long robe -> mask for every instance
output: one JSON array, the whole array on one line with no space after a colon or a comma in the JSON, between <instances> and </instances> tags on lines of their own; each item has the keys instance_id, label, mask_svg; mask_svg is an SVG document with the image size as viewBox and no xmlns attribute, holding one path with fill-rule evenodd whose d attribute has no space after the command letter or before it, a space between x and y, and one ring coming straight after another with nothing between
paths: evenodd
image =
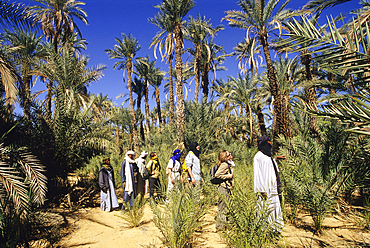
<instances>
[{"instance_id":1,"label":"long robe","mask_svg":"<svg viewBox=\"0 0 370 248\"><path fill-rule=\"evenodd\" d=\"M275 229L280 232L284 225L277 185L278 186L272 158L266 155L260 151L255 155L253 165L254 171L254 193L266 193L267 197L266 203L265 203L268 210L272 210L268 218L269 223L276 224ZM262 206L262 201L263 200L259 199L259 205ZM276 162L274 161L277 169L278 169Z\"/></svg>"},{"instance_id":2,"label":"long robe","mask_svg":"<svg viewBox=\"0 0 370 248\"><path fill-rule=\"evenodd\" d=\"M111 171L107 170L101 170L99 174L99 184L103 185L102 189L106 184L108 183L103 181L108 178L108 180L109 186L106 193L102 190L100 195L101 199L101 205L100 203L101 210L110 211L114 208L120 207L119 206L119 205L115 191L115 189L113 180L113 174ZM103 174L100 173L107 173L108 177L103 175Z\"/></svg>"},{"instance_id":3,"label":"long robe","mask_svg":"<svg viewBox=\"0 0 370 248\"><path fill-rule=\"evenodd\" d=\"M128 172L126 172L126 160L124 160L122 164L120 174L122 183L126 182L126 188L128 183L132 185L132 190L131 192L127 192L125 187L123 187L124 196L123 197L124 205L123 203L122 209L126 209L125 208L124 204L128 202L130 203L130 206L133 206L134 200L136 198L137 194L137 186L135 182L134 172L138 173L138 169L136 165L137 164L131 163L129 165L130 171ZM131 177L127 177L127 173L130 173ZM132 180L129 182L128 182L128 180Z\"/></svg>"}]
</instances>

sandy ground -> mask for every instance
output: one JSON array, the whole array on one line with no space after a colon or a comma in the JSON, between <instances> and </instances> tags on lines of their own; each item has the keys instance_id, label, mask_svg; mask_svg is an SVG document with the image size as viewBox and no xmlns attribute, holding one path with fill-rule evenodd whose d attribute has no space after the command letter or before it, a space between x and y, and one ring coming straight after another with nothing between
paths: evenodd
<instances>
[{"instance_id":1,"label":"sandy ground","mask_svg":"<svg viewBox=\"0 0 370 248\"><path fill-rule=\"evenodd\" d=\"M106 248L164 247L161 240L162 236L158 228L154 225L152 212L148 204L145 206L143 219L140 226L136 228L131 228L127 222L123 219L121 210L109 212L101 211L98 205L99 201L99 197L97 194L95 207L83 208L65 215L68 225L63 231L67 234L55 244L51 245L40 240L35 241L30 243L30 247L57 247ZM370 233L358 225L353 215L349 216L337 213L327 217L324 221L323 233L320 235L313 234L313 224L312 219L307 213L299 212L295 224L286 223L282 233L282 237L276 247L370 247ZM222 238L215 228L215 218L217 211L217 206L212 206L207 214L203 217L204 225L202 229L195 233L194 243L193 247L216 248L221 248L228 247L226 242Z\"/></svg>"}]
</instances>

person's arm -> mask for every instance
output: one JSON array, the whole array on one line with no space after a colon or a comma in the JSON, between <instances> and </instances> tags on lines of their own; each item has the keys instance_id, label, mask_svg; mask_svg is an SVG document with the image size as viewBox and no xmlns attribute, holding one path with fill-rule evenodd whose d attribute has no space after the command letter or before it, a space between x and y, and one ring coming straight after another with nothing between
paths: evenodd
<instances>
[{"instance_id":1,"label":"person's arm","mask_svg":"<svg viewBox=\"0 0 370 248\"><path fill-rule=\"evenodd\" d=\"M193 175L191 167L188 167L188 173L191 179L192 184L195 185L196 183L196 181Z\"/></svg>"},{"instance_id":2,"label":"person's arm","mask_svg":"<svg viewBox=\"0 0 370 248\"><path fill-rule=\"evenodd\" d=\"M125 188L126 183L125 168L125 161L123 161L121 166L121 170L120 172L121 176L121 180L123 188Z\"/></svg>"},{"instance_id":3,"label":"person's arm","mask_svg":"<svg viewBox=\"0 0 370 248\"><path fill-rule=\"evenodd\" d=\"M104 178L104 173L101 169L99 172L99 179L98 177L99 184L99 188L105 193L107 192L107 188L105 187Z\"/></svg>"},{"instance_id":4,"label":"person's arm","mask_svg":"<svg viewBox=\"0 0 370 248\"><path fill-rule=\"evenodd\" d=\"M172 170L174 167L174 163L172 159L170 159L167 167L167 173L169 176L172 184L174 184L175 183L173 175Z\"/></svg>"}]
</instances>

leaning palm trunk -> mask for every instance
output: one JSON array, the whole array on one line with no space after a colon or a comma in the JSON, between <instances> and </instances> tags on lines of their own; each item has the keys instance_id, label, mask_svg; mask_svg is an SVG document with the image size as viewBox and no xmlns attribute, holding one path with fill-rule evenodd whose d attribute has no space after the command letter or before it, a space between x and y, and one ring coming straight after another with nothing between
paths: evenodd
<instances>
[{"instance_id":1,"label":"leaning palm trunk","mask_svg":"<svg viewBox=\"0 0 370 248\"><path fill-rule=\"evenodd\" d=\"M266 61L268 72L267 76L269 81L271 95L273 96L274 100L274 112L273 135L274 140L273 145L273 150L275 154L278 151L279 147L277 140L278 134L282 134L286 137L291 137L292 135L291 130L290 123L288 119L288 114L284 104L283 103L283 97L281 94L276 78L275 72L272 63L267 40L267 34L260 34L259 39L263 48L264 53Z\"/></svg>"},{"instance_id":2,"label":"leaning palm trunk","mask_svg":"<svg viewBox=\"0 0 370 248\"><path fill-rule=\"evenodd\" d=\"M177 106L176 110L177 122L177 126L178 142L180 143L184 143L184 133L185 125L184 102L183 88L182 75L182 58L181 58L183 46L183 41L181 27L181 23L176 23L174 30L176 45L176 78L177 76L176 88Z\"/></svg>"},{"instance_id":3,"label":"leaning palm trunk","mask_svg":"<svg viewBox=\"0 0 370 248\"><path fill-rule=\"evenodd\" d=\"M139 146L138 133L136 125L136 119L134 107L134 103L132 91L132 83L131 79L132 73L132 69L131 71L132 65L131 60L129 61L127 61L127 65L128 79L129 97L130 105L130 116L133 134L134 145L134 149L138 154L139 150Z\"/></svg>"},{"instance_id":4,"label":"leaning palm trunk","mask_svg":"<svg viewBox=\"0 0 370 248\"><path fill-rule=\"evenodd\" d=\"M202 74L202 80L203 98L203 102L207 102L207 101L209 90L208 91L209 85L209 76L208 78L209 72L209 63L205 62Z\"/></svg>"}]
</instances>

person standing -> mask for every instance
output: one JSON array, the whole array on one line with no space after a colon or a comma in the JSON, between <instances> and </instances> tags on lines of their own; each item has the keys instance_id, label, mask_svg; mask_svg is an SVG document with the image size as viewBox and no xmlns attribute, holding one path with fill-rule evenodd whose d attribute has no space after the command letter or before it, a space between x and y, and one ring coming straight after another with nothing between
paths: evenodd
<instances>
[{"instance_id":1,"label":"person standing","mask_svg":"<svg viewBox=\"0 0 370 248\"><path fill-rule=\"evenodd\" d=\"M174 150L173 155L170 159L168 163L167 169L166 171L168 175L168 180L167 195L169 195L174 186L176 180L177 181L182 181L181 174L181 164L180 162L181 152L179 149L175 149L177 150Z\"/></svg>"},{"instance_id":2,"label":"person standing","mask_svg":"<svg viewBox=\"0 0 370 248\"><path fill-rule=\"evenodd\" d=\"M203 179L201 175L201 167L200 163L199 156L201 152L199 144L196 142L194 142L190 144L189 148L189 152L185 158L186 162L186 166L188 173L188 179L190 183L194 186L201 183L204 183Z\"/></svg>"},{"instance_id":3,"label":"person standing","mask_svg":"<svg viewBox=\"0 0 370 248\"><path fill-rule=\"evenodd\" d=\"M254 158L253 164L254 180L254 192L259 194L259 202L266 201L266 205L268 209L272 210L268 218L268 222L274 225L276 231L281 231L284 225L282 213L281 208L280 180L278 172L279 172L277 164L275 160L271 156L271 142L268 136L266 134L257 139L258 145L258 151Z\"/></svg>"},{"instance_id":4,"label":"person standing","mask_svg":"<svg viewBox=\"0 0 370 248\"><path fill-rule=\"evenodd\" d=\"M135 157L135 152L133 151L128 151L125 156L123 163L122 161L121 171L120 176L121 174L121 178L123 189L124 194L123 199L124 203L121 209L125 209L125 203L130 203L130 206L133 206L133 202L137 195L137 175L139 171L139 170L136 163L134 159Z\"/></svg>"},{"instance_id":5,"label":"person standing","mask_svg":"<svg viewBox=\"0 0 370 248\"><path fill-rule=\"evenodd\" d=\"M233 168L234 166L229 163L232 158L231 153L225 150L224 150L219 153L218 160L218 168L214 176L223 180L223 182L219 184L218 191L221 196L218 205L218 211L216 221L216 230L222 231L226 229L225 225L227 221L226 215L227 213L227 207L225 202L230 198L231 191L234 187Z\"/></svg>"},{"instance_id":6,"label":"person standing","mask_svg":"<svg viewBox=\"0 0 370 248\"><path fill-rule=\"evenodd\" d=\"M158 157L156 153L157 152L153 152L151 153L150 154L150 160L147 165L146 167L150 175L149 180L149 186L150 194L150 198L154 196L154 191L155 189L159 197L161 188L160 190L161 184L160 186L159 176L161 168Z\"/></svg>"},{"instance_id":7,"label":"person standing","mask_svg":"<svg viewBox=\"0 0 370 248\"><path fill-rule=\"evenodd\" d=\"M106 210L105 211L109 212L114 208L120 207L119 206L115 190L114 170L110 164L110 158L108 157L104 157L102 163L103 161L103 164L99 172L99 178L98 176L99 185L101 193L101 202L100 207L102 211Z\"/></svg>"},{"instance_id":8,"label":"person standing","mask_svg":"<svg viewBox=\"0 0 370 248\"><path fill-rule=\"evenodd\" d=\"M146 171L145 160L148 154L148 152L144 151L140 154L140 156L135 161L138 167L139 172L137 178L137 195L141 194L141 197L144 197L145 191L145 181L143 180L143 176L145 169Z\"/></svg>"}]
</instances>

